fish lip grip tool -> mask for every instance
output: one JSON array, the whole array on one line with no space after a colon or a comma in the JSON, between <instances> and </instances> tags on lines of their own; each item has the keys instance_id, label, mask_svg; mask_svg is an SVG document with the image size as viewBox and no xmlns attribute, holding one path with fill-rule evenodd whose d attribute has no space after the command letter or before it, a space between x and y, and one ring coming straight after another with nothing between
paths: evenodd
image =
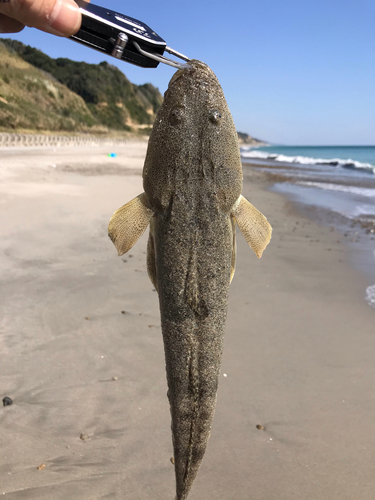
<instances>
[{"instance_id":1,"label":"fish lip grip tool","mask_svg":"<svg viewBox=\"0 0 375 500\"><path fill-rule=\"evenodd\" d=\"M82 0L76 0L82 15L82 22L80 30L69 38L77 42L116 58L144 68L156 68L160 62L178 68L184 68L189 67L189 58L170 48L159 35L143 22L112 10L92 4ZM163 55L165 51L187 62L183 63L168 58Z\"/></svg>"}]
</instances>

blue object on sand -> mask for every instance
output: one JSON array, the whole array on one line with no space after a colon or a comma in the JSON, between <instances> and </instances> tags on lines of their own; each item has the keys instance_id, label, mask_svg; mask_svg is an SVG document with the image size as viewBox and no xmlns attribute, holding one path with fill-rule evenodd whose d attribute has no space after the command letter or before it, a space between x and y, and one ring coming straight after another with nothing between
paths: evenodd
<instances>
[{"instance_id":1,"label":"blue object on sand","mask_svg":"<svg viewBox=\"0 0 375 500\"><path fill-rule=\"evenodd\" d=\"M109 152L108 157L114 158L117 158L117 154L115 153L110 153Z\"/></svg>"}]
</instances>

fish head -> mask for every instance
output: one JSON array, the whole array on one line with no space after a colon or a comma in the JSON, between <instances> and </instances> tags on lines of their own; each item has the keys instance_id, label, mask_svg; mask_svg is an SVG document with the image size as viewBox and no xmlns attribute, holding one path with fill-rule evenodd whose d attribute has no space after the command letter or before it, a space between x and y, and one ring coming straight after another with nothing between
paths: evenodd
<instances>
[{"instance_id":1,"label":"fish head","mask_svg":"<svg viewBox=\"0 0 375 500\"><path fill-rule=\"evenodd\" d=\"M179 185L186 185L190 179L203 176L207 179L215 180L218 189L224 185L229 189L228 184L233 185L233 195L229 197L228 207L236 201L242 189L242 172L237 132L222 89L216 76L206 64L196 60L192 60L188 69L180 69L173 76L165 93L163 103L157 114L149 142L143 174L145 191L151 200L164 207L168 204L171 192L175 192Z\"/></svg>"}]
</instances>

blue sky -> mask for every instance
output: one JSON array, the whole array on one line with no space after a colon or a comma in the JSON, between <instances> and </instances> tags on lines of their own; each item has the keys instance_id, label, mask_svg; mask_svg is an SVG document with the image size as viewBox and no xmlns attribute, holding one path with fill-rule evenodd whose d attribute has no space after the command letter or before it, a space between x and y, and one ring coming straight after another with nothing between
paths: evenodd
<instances>
[{"instance_id":1,"label":"blue sky","mask_svg":"<svg viewBox=\"0 0 375 500\"><path fill-rule=\"evenodd\" d=\"M274 143L294 145L375 145L375 0L315 0L311 2L300 0L234 0L225 2L221 0L158 1L126 2L118 0L93 0L98 4L139 19L149 25L173 48L191 57L204 61L214 70L223 88L237 128L254 136ZM117 65L131 81L138 84L151 82L164 93L174 69L160 64L157 69L143 69L105 56L71 41L26 28L23 32L9 36L40 49L52 57L63 57L95 63L105 60Z\"/></svg>"}]
</instances>

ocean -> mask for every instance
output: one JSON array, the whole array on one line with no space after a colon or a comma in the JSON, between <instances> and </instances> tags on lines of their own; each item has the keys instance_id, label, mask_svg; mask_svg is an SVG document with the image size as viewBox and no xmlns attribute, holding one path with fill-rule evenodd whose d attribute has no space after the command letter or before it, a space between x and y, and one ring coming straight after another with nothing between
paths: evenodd
<instances>
[{"instance_id":1,"label":"ocean","mask_svg":"<svg viewBox=\"0 0 375 500\"><path fill-rule=\"evenodd\" d=\"M340 231L345 233L348 227L356 227L356 233L363 233L363 238L356 236L356 247L352 244L355 264L367 275L370 282L375 280L375 146L280 146L274 145L261 147L244 147L240 149L245 171L247 162L254 168L273 174L275 181L271 190L282 193L301 206L318 208L320 212L326 214L325 220L334 225ZM367 288L365 297L370 306L375 307L375 285L371 285Z\"/></svg>"},{"instance_id":2,"label":"ocean","mask_svg":"<svg viewBox=\"0 0 375 500\"><path fill-rule=\"evenodd\" d=\"M266 160L269 159L281 162L310 165L323 165L361 171L365 173L375 174L375 146L267 146L258 148L246 147L242 148L244 158L262 159Z\"/></svg>"},{"instance_id":3,"label":"ocean","mask_svg":"<svg viewBox=\"0 0 375 500\"><path fill-rule=\"evenodd\" d=\"M319 206L338 213L349 219L354 219L363 223L375 224L375 146L269 146L260 148L248 147L240 148L243 161L257 166L262 170L271 172L285 178L286 182L277 183L275 189L295 197L302 203Z\"/></svg>"}]
</instances>

